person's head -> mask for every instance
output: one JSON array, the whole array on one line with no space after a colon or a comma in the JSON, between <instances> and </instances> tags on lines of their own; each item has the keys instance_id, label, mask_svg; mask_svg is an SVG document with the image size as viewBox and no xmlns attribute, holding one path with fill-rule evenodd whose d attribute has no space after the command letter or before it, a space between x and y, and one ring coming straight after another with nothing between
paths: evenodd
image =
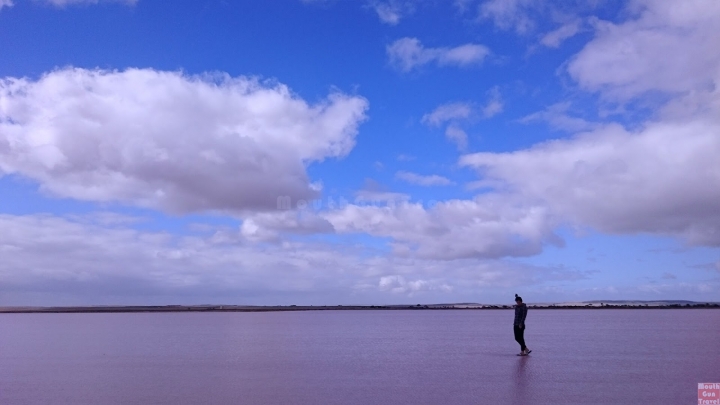
<instances>
[{"instance_id":1,"label":"person's head","mask_svg":"<svg viewBox=\"0 0 720 405\"><path fill-rule=\"evenodd\" d=\"M521 304L523 302L521 297L516 294L515 295L515 301L517 304Z\"/></svg>"}]
</instances>

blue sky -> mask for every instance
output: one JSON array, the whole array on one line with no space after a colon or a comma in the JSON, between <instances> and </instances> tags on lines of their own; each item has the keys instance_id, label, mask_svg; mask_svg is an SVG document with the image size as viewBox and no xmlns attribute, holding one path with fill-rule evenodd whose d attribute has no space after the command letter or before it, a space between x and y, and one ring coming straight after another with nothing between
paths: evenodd
<instances>
[{"instance_id":1,"label":"blue sky","mask_svg":"<svg viewBox=\"0 0 720 405\"><path fill-rule=\"evenodd\" d=\"M354 304L437 302L504 302L518 292L531 302L603 299L665 299L720 300L720 92L719 7L714 1L574 1L556 5L534 0L381 1L297 0L265 2L118 0L0 0L0 219L0 305L227 303L250 304Z\"/></svg>"}]
</instances>

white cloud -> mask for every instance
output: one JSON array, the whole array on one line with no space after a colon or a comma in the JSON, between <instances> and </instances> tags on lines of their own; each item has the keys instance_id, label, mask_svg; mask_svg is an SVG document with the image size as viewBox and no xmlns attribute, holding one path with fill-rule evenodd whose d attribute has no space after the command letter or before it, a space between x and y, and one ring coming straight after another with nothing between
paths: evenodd
<instances>
[{"instance_id":1,"label":"white cloud","mask_svg":"<svg viewBox=\"0 0 720 405\"><path fill-rule=\"evenodd\" d=\"M499 196L482 196L472 200L451 200L438 203L427 209L418 203L403 203L384 206L368 206L348 205L340 209L319 214L331 223L338 233L366 233L373 236L393 238L395 255L437 260L451 260L465 258L498 258L508 256L527 256L539 253L545 243L562 244L561 240L553 234L554 221L545 207L530 205Z\"/></svg>"},{"instance_id":2,"label":"white cloud","mask_svg":"<svg viewBox=\"0 0 720 405\"><path fill-rule=\"evenodd\" d=\"M378 286L379 290L400 294L408 294L412 297L415 293L423 291L440 290L447 292L451 292L453 287L439 280L426 280L420 279L408 281L402 276L396 275L387 276L381 277Z\"/></svg>"},{"instance_id":3,"label":"white cloud","mask_svg":"<svg viewBox=\"0 0 720 405\"><path fill-rule=\"evenodd\" d=\"M486 105L482 109L482 114L484 118L489 118L494 116L502 112L504 108L504 104L498 87L496 86L488 91L489 99Z\"/></svg>"},{"instance_id":4,"label":"white cloud","mask_svg":"<svg viewBox=\"0 0 720 405\"><path fill-rule=\"evenodd\" d=\"M256 214L244 220L241 229L242 236L249 240L256 241L280 241L280 235L284 233L302 234L333 233L334 229L330 223L322 218L302 211L289 210L291 211L264 213Z\"/></svg>"},{"instance_id":5,"label":"white cloud","mask_svg":"<svg viewBox=\"0 0 720 405\"><path fill-rule=\"evenodd\" d=\"M447 122L452 122L456 123L463 120L467 120L479 115L483 118L489 118L502 112L504 108L504 104L498 87L496 86L487 91L488 98L486 104L479 108L468 102L454 102L441 105L430 113L423 115L421 122L427 125L436 126L440 126Z\"/></svg>"},{"instance_id":6,"label":"white cloud","mask_svg":"<svg viewBox=\"0 0 720 405\"><path fill-rule=\"evenodd\" d=\"M545 120L555 127L578 133L574 138L544 142L527 149L506 153L480 153L463 156L460 163L477 169L483 185L495 188L498 198L505 196L547 207L550 217L582 227L591 227L610 234L631 234L646 233L678 237L693 245L720 246L720 158L720 59L720 48L711 44L720 43L720 3L704 1L675 2L637 1L633 3L636 16L620 24L598 21L596 36L569 64L568 70L582 88L600 92L604 97L625 101L649 92L667 92L674 97L657 111L653 118L631 131L612 123L593 123L568 115L569 103L558 103L541 112L529 115L520 121Z\"/></svg>"},{"instance_id":7,"label":"white cloud","mask_svg":"<svg viewBox=\"0 0 720 405\"><path fill-rule=\"evenodd\" d=\"M113 3L119 3L131 6L136 4L139 0L40 0L57 7L63 7L71 5L86 4Z\"/></svg>"},{"instance_id":8,"label":"white cloud","mask_svg":"<svg viewBox=\"0 0 720 405\"><path fill-rule=\"evenodd\" d=\"M315 211L304 210L302 223L298 223L295 214L281 213L269 213L250 218L252 226L245 234L256 240L275 240L283 234L312 233L365 234L375 237L392 239L393 255L400 258L413 258L425 260L494 259L505 257L520 257L534 255L542 251L543 245L550 244L561 246L564 242L552 232L557 223L545 206L530 204L511 195L483 195L471 200L452 200L429 203L427 207L419 202L410 202L407 198L369 199L372 205L342 204L331 209ZM333 231L328 230L325 220L331 224Z\"/></svg>"},{"instance_id":9,"label":"white cloud","mask_svg":"<svg viewBox=\"0 0 720 405\"><path fill-rule=\"evenodd\" d=\"M417 38L411 38L407 37L398 40L387 46L386 50L391 64L401 71L406 72L410 71L417 67L433 62L441 66L447 65L464 66L479 64L489 55L490 51L486 46L478 44L466 44L451 48L425 48Z\"/></svg>"},{"instance_id":10,"label":"white cloud","mask_svg":"<svg viewBox=\"0 0 720 405\"><path fill-rule=\"evenodd\" d=\"M466 132L460 127L456 124L450 124L446 129L445 134L446 138L455 144L459 150L463 151L467 148L468 140L468 136Z\"/></svg>"},{"instance_id":11,"label":"white cloud","mask_svg":"<svg viewBox=\"0 0 720 405\"><path fill-rule=\"evenodd\" d=\"M600 125L581 118L571 116L567 113L571 106L570 102L562 102L551 105L544 110L530 114L520 119L520 122L525 123L540 121L545 121L553 128L571 132L576 132L585 131L598 128Z\"/></svg>"},{"instance_id":12,"label":"white cloud","mask_svg":"<svg viewBox=\"0 0 720 405\"><path fill-rule=\"evenodd\" d=\"M396 173L395 177L401 180L414 184L424 186L443 186L455 184L445 177L437 175L422 175L415 173L404 171L400 171Z\"/></svg>"},{"instance_id":13,"label":"white cloud","mask_svg":"<svg viewBox=\"0 0 720 405\"><path fill-rule=\"evenodd\" d=\"M530 31L534 28L535 24L528 14L528 9L537 4L537 2L532 0L487 0L480 5L479 12L479 17L492 20L496 27L505 30L514 30L519 34L524 34Z\"/></svg>"},{"instance_id":14,"label":"white cloud","mask_svg":"<svg viewBox=\"0 0 720 405\"><path fill-rule=\"evenodd\" d=\"M580 20L576 20L571 22L564 24L555 30L548 33L543 36L540 42L543 46L554 48L558 48L562 42L576 35L580 30Z\"/></svg>"},{"instance_id":15,"label":"white cloud","mask_svg":"<svg viewBox=\"0 0 720 405\"><path fill-rule=\"evenodd\" d=\"M388 0L386 1L371 1L370 5L377 14L381 22L390 25L397 25L406 14L413 12L414 8L413 3L409 1L397 0Z\"/></svg>"},{"instance_id":16,"label":"white cloud","mask_svg":"<svg viewBox=\"0 0 720 405\"><path fill-rule=\"evenodd\" d=\"M14 4L12 0L0 0L0 9L1 11L3 7L12 7Z\"/></svg>"},{"instance_id":17,"label":"white cloud","mask_svg":"<svg viewBox=\"0 0 720 405\"><path fill-rule=\"evenodd\" d=\"M477 168L485 179L502 183L504 187L533 201L543 201L555 215L582 226L591 226L604 232L615 233L648 233L678 236L693 244L720 246L720 166L720 122L716 118L677 122L667 121L650 123L637 132L629 132L615 124L566 140L550 141L525 150L508 153L477 153L462 157L461 164Z\"/></svg>"},{"instance_id":18,"label":"white cloud","mask_svg":"<svg viewBox=\"0 0 720 405\"><path fill-rule=\"evenodd\" d=\"M459 125L459 121L468 119L474 114L473 110L474 108L471 104L458 102L445 104L438 107L430 113L424 115L421 120L424 124L432 126L441 126L448 122L450 123L445 130L445 134L446 138L455 144L459 150L463 150L467 147L468 137L466 133Z\"/></svg>"},{"instance_id":19,"label":"white cloud","mask_svg":"<svg viewBox=\"0 0 720 405\"><path fill-rule=\"evenodd\" d=\"M363 275L362 261L356 258L363 253L350 248L309 243L286 242L281 244L253 244L243 240L237 232L219 230L213 235L174 236L166 233L141 231L122 226L105 226L96 223L46 215L32 215L22 216L0 215L0 249L3 259L0 263L0 281L3 285L0 301L20 305L34 292L41 292L41 305L58 305L57 300L64 297L84 303L123 303L142 304L154 299L200 303L245 300L272 293L276 303L288 294L331 289L348 292Z\"/></svg>"},{"instance_id":20,"label":"white cloud","mask_svg":"<svg viewBox=\"0 0 720 405\"><path fill-rule=\"evenodd\" d=\"M375 10L382 22L391 25L395 25L399 23L401 17L400 10L390 4L384 3L378 3L373 6Z\"/></svg>"},{"instance_id":21,"label":"white cloud","mask_svg":"<svg viewBox=\"0 0 720 405\"><path fill-rule=\"evenodd\" d=\"M710 89L718 73L720 57L720 2L710 0L666 1L643 0L632 2L632 10L637 10L637 18L618 24L597 20L595 37L569 63L568 72L584 89L602 92L605 96L623 100L636 97L650 91L659 91L675 93Z\"/></svg>"},{"instance_id":22,"label":"white cloud","mask_svg":"<svg viewBox=\"0 0 720 405\"><path fill-rule=\"evenodd\" d=\"M246 77L231 78L225 75L199 77L147 69L130 69L122 72L66 68L49 73L37 80L7 78L0 82L0 173L21 175L37 181L43 190L58 196L94 201L115 201L176 212L200 210L250 210L275 208L279 196L310 199L317 195L317 189L308 180L304 165L331 157L342 157L352 149L359 124L365 117L368 102L360 97L334 93L317 105L310 105L279 83L265 83Z\"/></svg>"},{"instance_id":23,"label":"white cloud","mask_svg":"<svg viewBox=\"0 0 720 405\"><path fill-rule=\"evenodd\" d=\"M469 103L456 102L458 103L450 103L442 105L438 107L430 113L426 114L422 117L422 123L435 126L439 126L447 122L462 119L466 119L470 117L473 109Z\"/></svg>"},{"instance_id":24,"label":"white cloud","mask_svg":"<svg viewBox=\"0 0 720 405\"><path fill-rule=\"evenodd\" d=\"M441 105L430 113L426 114L422 117L421 122L427 125L438 127L443 125L449 123L445 131L446 138L455 144L459 150L465 150L468 142L468 135L461 126L461 122L472 120L473 118L480 117L485 119L490 118L502 112L504 108L504 104L498 87L496 86L487 91L488 101L484 106L479 107L466 102L454 102Z\"/></svg>"},{"instance_id":25,"label":"white cloud","mask_svg":"<svg viewBox=\"0 0 720 405\"><path fill-rule=\"evenodd\" d=\"M522 285L535 285L554 280L573 280L584 277L581 273L559 269L533 267L498 261L457 260L448 261L386 256L364 246L341 244L284 241L277 243L254 243L232 228L175 237L165 232L140 231L126 226L127 222L108 224L89 218L66 218L47 215L14 216L2 214L0 218L0 253L3 259L0 263L0 305L197 304L203 303L294 304L378 303L393 288L400 287L406 289L399 296L410 294L433 294L441 300L455 299L464 291L468 297L476 297L478 293L509 295L504 289ZM381 285L388 290L383 292L379 281L391 276ZM288 222L280 221L280 227L288 228ZM454 295L436 295L446 293L452 287ZM297 232L293 224L289 232Z\"/></svg>"}]
</instances>

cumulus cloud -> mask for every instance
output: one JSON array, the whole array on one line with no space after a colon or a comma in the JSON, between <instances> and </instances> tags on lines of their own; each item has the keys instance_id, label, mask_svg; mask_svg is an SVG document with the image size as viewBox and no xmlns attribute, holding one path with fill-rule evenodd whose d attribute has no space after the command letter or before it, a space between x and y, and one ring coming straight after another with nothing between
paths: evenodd
<instances>
[{"instance_id":1,"label":"cumulus cloud","mask_svg":"<svg viewBox=\"0 0 720 405\"><path fill-rule=\"evenodd\" d=\"M553 128L571 132L576 132L585 131L597 128L601 125L584 119L570 115L569 111L571 107L571 102L561 102L552 105L541 111L530 114L519 120L523 123L530 123L540 121L546 122Z\"/></svg>"},{"instance_id":2,"label":"cumulus cloud","mask_svg":"<svg viewBox=\"0 0 720 405\"><path fill-rule=\"evenodd\" d=\"M720 65L720 24L720 3L715 1L693 0L678 2L672 1L638 0L633 2L631 10L636 12L636 17L619 24L603 21L595 21L595 37L569 62L568 71L582 88L592 91L600 91L607 97L625 100L653 91L680 93L691 91L701 91L712 87Z\"/></svg>"},{"instance_id":3,"label":"cumulus cloud","mask_svg":"<svg viewBox=\"0 0 720 405\"><path fill-rule=\"evenodd\" d=\"M468 120L478 116L482 118L490 118L502 112L504 108L504 104L502 98L499 88L496 86L487 91L487 102L483 105L479 107L470 102L454 102L441 105L431 112L423 115L421 122L427 125L434 126L440 126L448 122L452 122L456 123L464 120Z\"/></svg>"},{"instance_id":4,"label":"cumulus cloud","mask_svg":"<svg viewBox=\"0 0 720 405\"><path fill-rule=\"evenodd\" d=\"M460 127L460 122L468 119L475 114L475 107L469 103L461 102L443 104L433 111L423 116L421 122L427 125L438 127L446 123L451 123L446 127L445 134L446 138L457 146L458 150L462 151L466 149L468 141L467 133Z\"/></svg>"},{"instance_id":5,"label":"cumulus cloud","mask_svg":"<svg viewBox=\"0 0 720 405\"><path fill-rule=\"evenodd\" d=\"M499 88L496 86L488 91L488 100L486 104L482 107L482 114L483 118L490 118L502 112L504 108L504 103L503 103Z\"/></svg>"},{"instance_id":6,"label":"cumulus cloud","mask_svg":"<svg viewBox=\"0 0 720 405\"><path fill-rule=\"evenodd\" d=\"M452 287L454 293L439 299L445 301L464 291L468 297L476 297L480 290L495 295L500 289L523 285L536 285L555 280L573 280L582 278L583 274L570 270L526 266L500 261L457 260L453 261L429 260L388 256L361 245L303 242L286 240L281 243L248 240L235 229L210 227L204 232L181 236L132 228L123 220L107 224L103 219L76 217L72 218L47 215L29 215L17 216L0 214L0 253L3 259L0 263L0 305L35 305L213 303L297 304L376 303L395 288L404 286L404 292L396 291L398 297L423 294L444 294ZM288 228L287 222L280 225Z\"/></svg>"},{"instance_id":7,"label":"cumulus cloud","mask_svg":"<svg viewBox=\"0 0 720 405\"><path fill-rule=\"evenodd\" d=\"M411 296L420 291L435 290L441 290L447 292L452 291L452 286L437 280L426 280L420 279L408 281L402 276L396 275L387 276L381 277L378 286L379 290L384 291L389 291L393 293L408 294Z\"/></svg>"},{"instance_id":8,"label":"cumulus cloud","mask_svg":"<svg viewBox=\"0 0 720 405\"><path fill-rule=\"evenodd\" d=\"M359 200L354 203L345 202L328 209L305 210L299 223L296 214L277 212L253 216L245 222L253 225L247 232L243 228L243 234L255 240L275 240L282 235L304 233L365 234L373 237L390 238L394 257L401 258L441 261L456 260L484 260L508 257L524 257L540 253L546 244L562 246L564 242L553 231L558 223L546 205L534 204L511 195L485 194L470 200L452 200L428 203L412 202L405 196L398 198L396 193L375 191L373 198ZM377 195L393 195L381 200ZM332 231L327 227L328 222L332 227Z\"/></svg>"},{"instance_id":9,"label":"cumulus cloud","mask_svg":"<svg viewBox=\"0 0 720 405\"><path fill-rule=\"evenodd\" d=\"M303 211L289 210L284 212L262 213L253 215L243 221L241 228L241 232L242 236L251 241L281 241L280 235L289 233L299 234L333 233L335 228L326 220L318 216L309 214Z\"/></svg>"},{"instance_id":10,"label":"cumulus cloud","mask_svg":"<svg viewBox=\"0 0 720 405\"><path fill-rule=\"evenodd\" d=\"M441 66L452 65L464 67L475 64L480 64L490 53L489 49L483 45L470 43L451 48L442 47L436 48L425 48L417 38L406 37L398 40L387 46L386 51L391 64L401 71L408 72L415 68L429 63L434 62Z\"/></svg>"},{"instance_id":11,"label":"cumulus cloud","mask_svg":"<svg viewBox=\"0 0 720 405\"><path fill-rule=\"evenodd\" d=\"M544 120L554 127L577 133L571 138L544 142L526 149L505 153L477 153L462 156L459 164L477 169L482 186L495 189L494 196L530 201L548 209L548 215L556 220L613 234L632 234L645 233L678 237L693 245L720 246L720 158L720 53L720 48L710 45L720 40L720 8L716 2L698 1L683 2L637 1L633 3L635 16L620 24L597 22L596 35L570 62L568 70L582 88L601 92L602 96L624 101L651 92L664 92L672 96L656 113L653 118L631 130L614 123L592 123L568 114L570 103L558 103L545 110L525 117L522 122Z\"/></svg>"},{"instance_id":12,"label":"cumulus cloud","mask_svg":"<svg viewBox=\"0 0 720 405\"><path fill-rule=\"evenodd\" d=\"M226 75L191 76L149 69L130 69L123 72L66 68L49 73L36 80L24 78L6 78L0 81L0 173L20 175L37 181L43 190L58 196L93 201L115 201L174 212L209 210L259 210L276 208L278 196L307 199L317 197L318 190L308 179L305 168L308 163L345 155L353 148L358 126L364 119L368 103L364 98L335 92L317 104L310 105L281 84L244 77L232 78Z\"/></svg>"},{"instance_id":13,"label":"cumulus cloud","mask_svg":"<svg viewBox=\"0 0 720 405\"><path fill-rule=\"evenodd\" d=\"M470 118L473 109L470 103L456 102L458 103L450 103L442 105L438 107L430 113L424 115L421 120L424 124L436 126L439 126L449 121Z\"/></svg>"},{"instance_id":14,"label":"cumulus cloud","mask_svg":"<svg viewBox=\"0 0 720 405\"><path fill-rule=\"evenodd\" d=\"M502 112L504 108L504 104L498 87L496 86L487 91L488 99L484 106L478 106L468 102L454 102L441 105L431 112L426 114L422 117L421 122L430 126L439 127L448 123L445 132L446 138L455 144L460 151L465 150L468 142L468 135L461 125L462 122L469 121L477 118L488 119Z\"/></svg>"},{"instance_id":15,"label":"cumulus cloud","mask_svg":"<svg viewBox=\"0 0 720 405\"><path fill-rule=\"evenodd\" d=\"M479 10L479 17L492 20L496 27L505 30L513 30L520 34L524 34L534 29L535 23L529 15L529 10L539 3L533 0L487 0L480 5Z\"/></svg>"},{"instance_id":16,"label":"cumulus cloud","mask_svg":"<svg viewBox=\"0 0 720 405\"><path fill-rule=\"evenodd\" d=\"M558 48L562 42L576 35L580 30L580 20L576 20L571 22L564 24L558 28L546 34L541 38L540 42L543 46L554 48Z\"/></svg>"},{"instance_id":17,"label":"cumulus cloud","mask_svg":"<svg viewBox=\"0 0 720 405\"><path fill-rule=\"evenodd\" d=\"M437 260L450 260L464 258L497 258L509 256L529 256L539 253L545 244L562 244L561 240L551 231L556 223L546 208L512 201L498 196L481 196L473 200L452 200L440 202L427 209L422 204L409 202L384 206L362 206L350 204L341 209L324 212L321 216L329 221L338 233L366 233L373 236L393 238L395 255Z\"/></svg>"},{"instance_id":18,"label":"cumulus cloud","mask_svg":"<svg viewBox=\"0 0 720 405\"><path fill-rule=\"evenodd\" d=\"M720 124L717 119L673 122L669 121L654 122L635 132L630 132L617 125L609 125L569 140L550 141L525 150L508 153L480 153L463 156L460 164L478 169L483 178L502 183L504 190L509 189L535 201L544 201L554 214L583 226L590 226L608 233L648 233L679 236L694 244L720 246L720 166Z\"/></svg>"},{"instance_id":19,"label":"cumulus cloud","mask_svg":"<svg viewBox=\"0 0 720 405\"><path fill-rule=\"evenodd\" d=\"M414 8L412 2L399 0L389 0L385 1L371 1L370 5L377 14L381 22L390 25L397 25L406 14L413 12Z\"/></svg>"},{"instance_id":20,"label":"cumulus cloud","mask_svg":"<svg viewBox=\"0 0 720 405\"><path fill-rule=\"evenodd\" d=\"M443 186L455 184L445 177L437 175L422 175L415 173L404 171L397 172L395 177L401 180L403 180L409 183L424 186Z\"/></svg>"},{"instance_id":21,"label":"cumulus cloud","mask_svg":"<svg viewBox=\"0 0 720 405\"><path fill-rule=\"evenodd\" d=\"M362 262L356 258L363 253L354 248L310 243L288 242L281 244L256 244L245 241L236 231L220 229L211 234L177 236L162 232L141 231L121 225L109 226L95 222L47 215L12 216L2 214L0 218L0 249L3 259L0 265L0 281L3 285L0 302L21 305L35 293L41 293L41 305L58 305L57 299L64 297L83 303L123 303L141 304L158 298L166 304L169 296L173 301L203 303L229 299L235 304L243 291L257 298L269 293L277 303L286 294L323 290L350 291L357 280L364 277Z\"/></svg>"},{"instance_id":22,"label":"cumulus cloud","mask_svg":"<svg viewBox=\"0 0 720 405\"><path fill-rule=\"evenodd\" d=\"M665 92L673 97L640 129L629 131L617 125L592 123L566 115L569 104L560 103L542 112L525 117L523 121L542 119L554 126L571 131L586 131L573 139L548 142L526 150L502 154L477 154L464 156L460 163L477 168L485 180L497 182L528 197L545 201L554 213L575 223L612 233L649 233L675 236L697 245L720 246L720 213L717 202L720 197L720 138L720 48L711 44L720 42L720 7L716 2L692 1L681 3L643 0L632 3L633 18L619 24L596 21L596 36L569 62L568 71L582 88L600 92L605 97L625 101L652 92Z\"/></svg>"},{"instance_id":23,"label":"cumulus cloud","mask_svg":"<svg viewBox=\"0 0 720 405\"><path fill-rule=\"evenodd\" d=\"M468 136L466 132L460 127L456 124L450 124L446 129L445 134L446 138L452 142L457 146L458 150L463 151L467 148L468 140Z\"/></svg>"},{"instance_id":24,"label":"cumulus cloud","mask_svg":"<svg viewBox=\"0 0 720 405\"><path fill-rule=\"evenodd\" d=\"M373 6L378 16L382 22L391 25L395 25L399 23L401 17L400 10L390 4L384 3L378 3Z\"/></svg>"}]
</instances>

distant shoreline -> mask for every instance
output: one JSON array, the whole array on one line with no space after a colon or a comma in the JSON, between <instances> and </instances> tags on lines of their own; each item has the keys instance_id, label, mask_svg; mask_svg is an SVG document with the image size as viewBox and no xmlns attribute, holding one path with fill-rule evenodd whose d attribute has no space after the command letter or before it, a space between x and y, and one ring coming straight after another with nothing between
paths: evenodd
<instances>
[{"instance_id":1,"label":"distant shoreline","mask_svg":"<svg viewBox=\"0 0 720 405\"><path fill-rule=\"evenodd\" d=\"M512 305L456 304L438 304L424 305L418 304L416 305L369 305L303 306L290 305L286 306L254 306L232 305L192 305L140 306L79 306L57 307L0 307L0 313L125 313L148 312L268 312L350 310L506 310L513 309ZM720 309L720 303L702 303L698 302L666 304L647 304L641 303L623 304L610 302L608 304L596 302L572 304L527 304L530 309L552 310L557 309L571 309L575 310L584 309L596 310L603 309Z\"/></svg>"}]
</instances>

